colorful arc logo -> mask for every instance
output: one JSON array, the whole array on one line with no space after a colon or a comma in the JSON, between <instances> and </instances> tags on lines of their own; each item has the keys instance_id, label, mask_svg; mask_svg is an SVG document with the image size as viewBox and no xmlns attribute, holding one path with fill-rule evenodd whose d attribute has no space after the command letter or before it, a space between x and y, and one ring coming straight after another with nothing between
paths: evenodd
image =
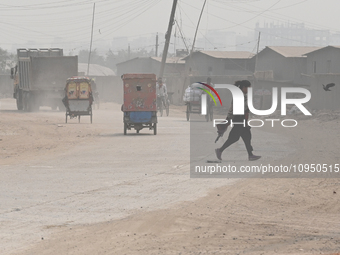
<instances>
[{"instance_id":1,"label":"colorful arc logo","mask_svg":"<svg viewBox=\"0 0 340 255\"><path fill-rule=\"evenodd\" d=\"M215 93L219 100L222 107L222 102L220 97L216 90L211 86L205 83L199 82L198 83L205 86ZM216 107L217 105L216 101L214 97L211 93L211 92L206 89L198 87L197 88L202 90L208 94L213 100L215 104Z\"/></svg>"}]
</instances>

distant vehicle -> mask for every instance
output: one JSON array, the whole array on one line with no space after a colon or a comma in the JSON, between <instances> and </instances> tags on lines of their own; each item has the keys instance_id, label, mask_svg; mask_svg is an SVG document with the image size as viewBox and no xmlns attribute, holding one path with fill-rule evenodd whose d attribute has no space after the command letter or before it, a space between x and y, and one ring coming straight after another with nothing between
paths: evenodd
<instances>
[{"instance_id":1,"label":"distant vehicle","mask_svg":"<svg viewBox=\"0 0 340 255\"><path fill-rule=\"evenodd\" d=\"M197 88L202 88L202 85L199 83L192 83L185 91L185 93L183 97L183 101L184 101L187 107L186 112L186 117L188 122L190 119L190 114L195 113L200 114L202 109L201 108L201 104L202 90ZM211 122L213 119L213 104L210 100L207 105L207 114L206 112L205 118L208 123L209 119Z\"/></svg>"},{"instance_id":2,"label":"distant vehicle","mask_svg":"<svg viewBox=\"0 0 340 255\"><path fill-rule=\"evenodd\" d=\"M135 129L137 133L144 128L146 128L153 131L154 135L158 134L157 133L157 116L156 93L156 74L123 74L122 77L124 89L124 104L122 105L124 128L124 135L126 135L128 130Z\"/></svg>"},{"instance_id":3,"label":"distant vehicle","mask_svg":"<svg viewBox=\"0 0 340 255\"><path fill-rule=\"evenodd\" d=\"M77 76L78 74L78 56L63 56L63 50L59 48L41 49L17 49L17 63L15 67L11 69L11 78L14 79L14 89L13 96L16 100L18 110L32 111L39 110L39 106L48 106L55 110L59 107L59 110L65 109L64 108L62 101L64 94L65 81L70 77Z\"/></svg>"}]
</instances>

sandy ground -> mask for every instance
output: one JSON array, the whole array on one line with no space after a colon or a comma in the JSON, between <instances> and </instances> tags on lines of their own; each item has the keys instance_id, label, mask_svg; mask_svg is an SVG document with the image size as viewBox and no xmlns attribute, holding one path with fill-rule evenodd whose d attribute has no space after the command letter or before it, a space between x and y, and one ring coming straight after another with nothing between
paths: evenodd
<instances>
[{"instance_id":1,"label":"sandy ground","mask_svg":"<svg viewBox=\"0 0 340 255\"><path fill-rule=\"evenodd\" d=\"M335 254L340 251L340 226L339 179L335 178L195 179L189 179L189 124L184 119L184 108L174 106L169 117L159 118L159 133L154 137L151 131L143 130L137 135L131 131L128 136L123 136L120 105L106 103L94 112L94 122L91 126L85 116L79 125L75 119L64 125L64 114L46 109L36 113L26 113L15 111L14 100L2 99L0 107L0 169L1 174L0 197L0 254L7 254L235 254ZM292 129L276 128L253 129L253 143L263 157L260 163L283 164L315 163L340 164L339 146L340 136L339 113L324 112L315 114L309 119L299 117L298 127ZM240 141L228 150L227 158L239 155L243 145ZM238 161L247 160L242 155Z\"/></svg>"}]
</instances>

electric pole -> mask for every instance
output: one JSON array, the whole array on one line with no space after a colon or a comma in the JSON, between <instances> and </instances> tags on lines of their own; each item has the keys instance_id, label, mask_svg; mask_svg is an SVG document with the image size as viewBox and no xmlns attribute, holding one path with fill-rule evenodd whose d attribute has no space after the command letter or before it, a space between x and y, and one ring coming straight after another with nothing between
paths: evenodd
<instances>
[{"instance_id":1,"label":"electric pole","mask_svg":"<svg viewBox=\"0 0 340 255\"><path fill-rule=\"evenodd\" d=\"M128 44L128 60L130 60L130 44Z\"/></svg>"},{"instance_id":2,"label":"electric pole","mask_svg":"<svg viewBox=\"0 0 340 255\"><path fill-rule=\"evenodd\" d=\"M89 75L90 64L91 52L92 48L93 32L94 21L95 9L95 4L94 2L93 9L92 25L91 34L91 36L90 47L88 60L87 75L88 77Z\"/></svg>"},{"instance_id":3,"label":"electric pole","mask_svg":"<svg viewBox=\"0 0 340 255\"><path fill-rule=\"evenodd\" d=\"M185 91L185 87L187 79L188 75L189 77L190 68L192 71L192 64L191 62L192 56L194 49L196 38L199 26L203 12L207 0L205 0L202 7L199 18L196 28L193 42L191 50L189 53L189 60L187 61L186 59L186 63L188 62L189 64L188 68L187 66L186 74L185 74L183 87L182 94L183 95Z\"/></svg>"},{"instance_id":4,"label":"electric pole","mask_svg":"<svg viewBox=\"0 0 340 255\"><path fill-rule=\"evenodd\" d=\"M261 32L259 32L258 37L257 47L257 51L255 61L255 69L254 67L256 73L258 58L258 57L260 42Z\"/></svg>"},{"instance_id":5,"label":"electric pole","mask_svg":"<svg viewBox=\"0 0 340 255\"><path fill-rule=\"evenodd\" d=\"M166 33L165 38L166 39L162 56L161 68L160 69L159 76L157 77L161 78L163 77L166 60L170 41L172 28L174 22L174 18L177 2L177 0L173 0L173 4L171 13L169 22L168 29Z\"/></svg>"},{"instance_id":6,"label":"electric pole","mask_svg":"<svg viewBox=\"0 0 340 255\"><path fill-rule=\"evenodd\" d=\"M156 39L155 52L155 56L158 57L158 45L159 47L158 42L158 32L156 35Z\"/></svg>"}]
</instances>

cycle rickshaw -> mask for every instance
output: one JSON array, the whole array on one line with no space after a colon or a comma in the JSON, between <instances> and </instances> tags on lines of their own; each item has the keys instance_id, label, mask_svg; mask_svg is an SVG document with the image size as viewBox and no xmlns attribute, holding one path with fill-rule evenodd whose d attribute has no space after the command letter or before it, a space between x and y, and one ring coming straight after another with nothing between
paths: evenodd
<instances>
[{"instance_id":1,"label":"cycle rickshaw","mask_svg":"<svg viewBox=\"0 0 340 255\"><path fill-rule=\"evenodd\" d=\"M80 122L80 116L90 116L90 121L92 124L92 108L93 98L91 86L91 82L90 78L86 77L81 77L77 76L67 79L65 90L65 96L62 100L66 108L66 124L68 120L68 115L72 119L78 117L78 122Z\"/></svg>"},{"instance_id":2,"label":"cycle rickshaw","mask_svg":"<svg viewBox=\"0 0 340 255\"><path fill-rule=\"evenodd\" d=\"M199 83L192 83L185 91L185 95L184 93L183 99L186 105L186 117L188 122L190 119L190 114L201 114L202 110L202 95L206 93L202 91L203 85ZM205 97L207 98L206 111L205 118L207 122L213 120L213 103L210 99L210 97Z\"/></svg>"}]
</instances>

